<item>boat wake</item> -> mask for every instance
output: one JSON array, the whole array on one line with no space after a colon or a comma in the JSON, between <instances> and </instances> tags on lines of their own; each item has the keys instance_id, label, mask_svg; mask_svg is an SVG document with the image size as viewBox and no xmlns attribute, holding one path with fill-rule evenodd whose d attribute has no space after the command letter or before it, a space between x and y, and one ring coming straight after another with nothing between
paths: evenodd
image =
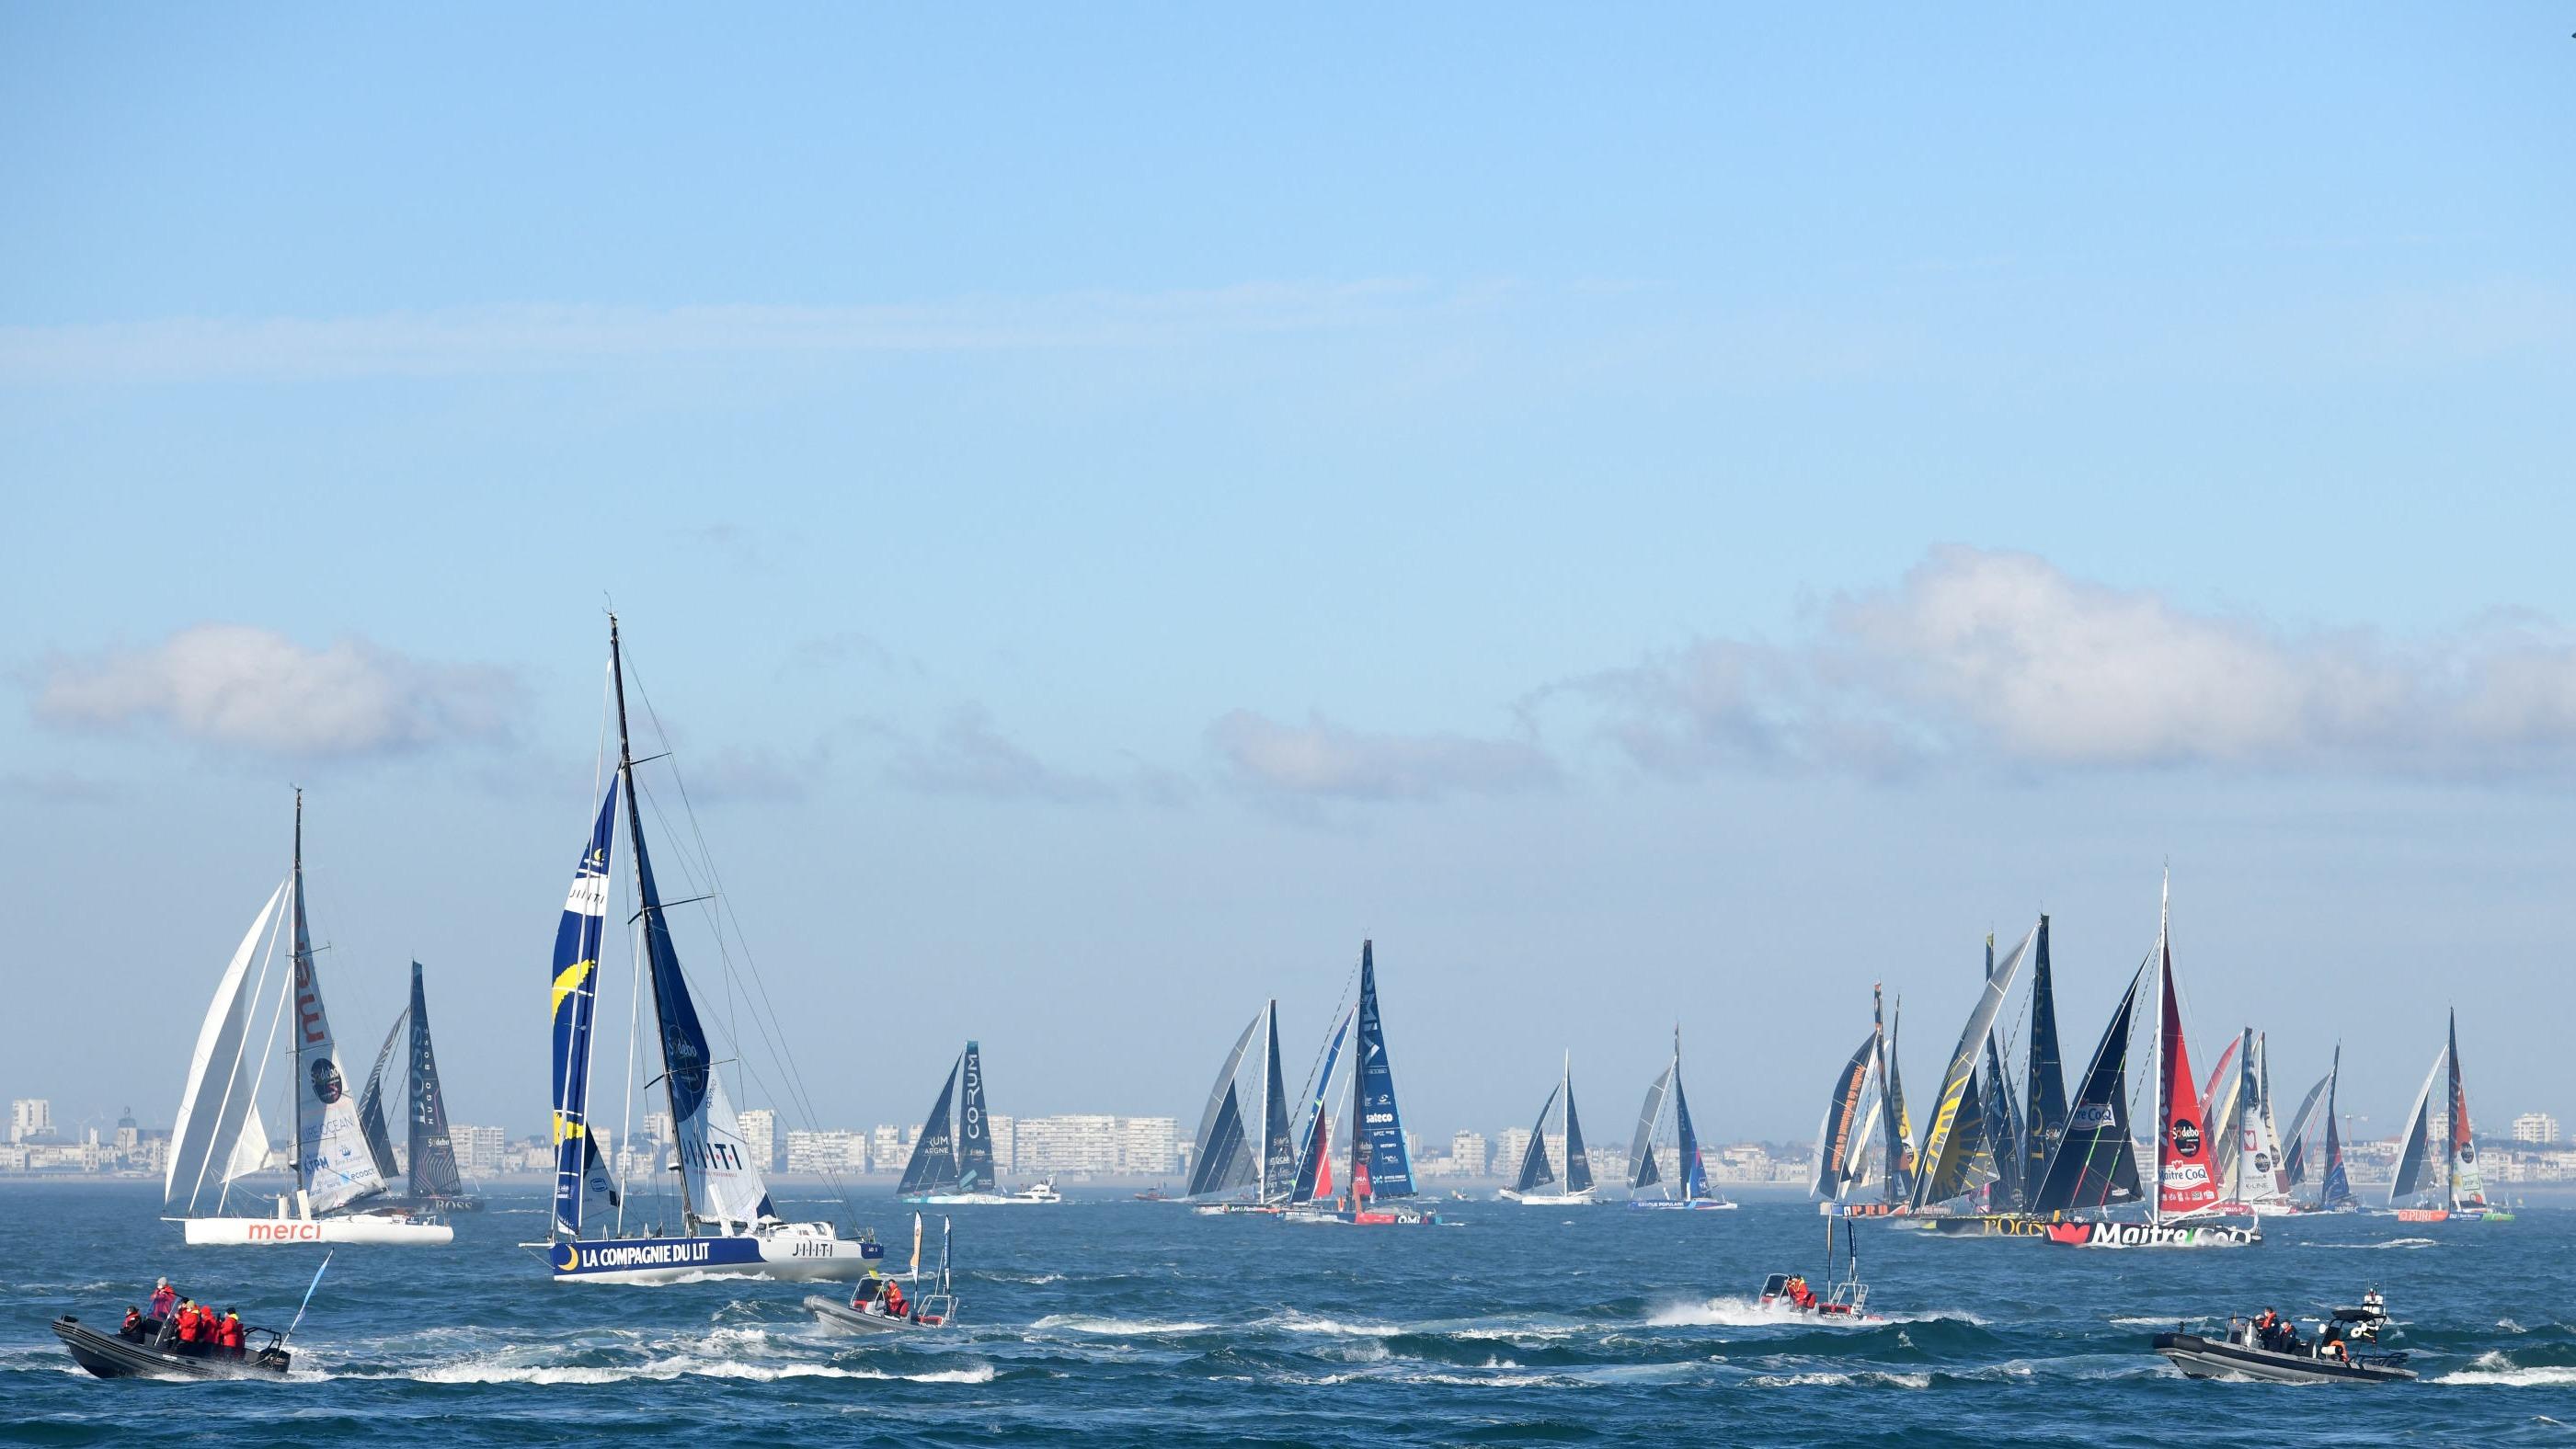
<instances>
[{"instance_id":1,"label":"boat wake","mask_svg":"<svg viewBox=\"0 0 2576 1449\"><path fill-rule=\"evenodd\" d=\"M2359 1250L2418 1249L2437 1246L2437 1240L2419 1237L2403 1237L2379 1242L2358 1243L2342 1242L2303 1242L2299 1246L2324 1249Z\"/></svg>"},{"instance_id":2,"label":"boat wake","mask_svg":"<svg viewBox=\"0 0 2576 1449\"><path fill-rule=\"evenodd\" d=\"M1753 1298L1718 1297L1699 1302L1673 1303L1651 1310L1644 1322L1649 1327L1775 1327L1865 1329L1899 1324L1947 1322L1986 1327L1986 1319L1963 1311L1944 1311L1876 1313L1863 1321L1833 1316L1819 1316L1766 1307Z\"/></svg>"},{"instance_id":3,"label":"boat wake","mask_svg":"<svg viewBox=\"0 0 2576 1449\"><path fill-rule=\"evenodd\" d=\"M2466 1367L2435 1378L2432 1382L2444 1384L2560 1388L2576 1387L2576 1365L2519 1366L2503 1351L2491 1351L2480 1355Z\"/></svg>"}]
</instances>

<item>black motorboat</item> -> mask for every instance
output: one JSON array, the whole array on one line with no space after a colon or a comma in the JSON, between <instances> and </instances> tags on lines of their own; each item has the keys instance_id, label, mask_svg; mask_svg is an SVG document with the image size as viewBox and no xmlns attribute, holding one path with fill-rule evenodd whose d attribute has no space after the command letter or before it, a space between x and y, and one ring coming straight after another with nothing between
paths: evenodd
<instances>
[{"instance_id":1,"label":"black motorboat","mask_svg":"<svg viewBox=\"0 0 2576 1449\"><path fill-rule=\"evenodd\" d=\"M292 1355L284 1346L284 1337L271 1329L245 1329L245 1345L239 1350L184 1344L160 1332L160 1320L146 1318L133 1333L93 1328L68 1313L54 1321L51 1328L82 1368L101 1378L140 1377L207 1379L256 1377L283 1378L288 1372Z\"/></svg>"},{"instance_id":2,"label":"black motorboat","mask_svg":"<svg viewBox=\"0 0 2576 1449\"><path fill-rule=\"evenodd\" d=\"M2406 1352L2364 1352L2360 1346L2374 1341L2363 1333L2347 1331L2341 1323L2326 1326L2314 1340L2300 1340L2286 1323L2282 1334L2267 1339L2249 1318L2231 1317L2224 1337L2212 1337L2183 1329L2154 1335L2152 1346L2191 1379L2234 1378L2290 1383L2411 1381L2418 1376L2405 1365Z\"/></svg>"}]
</instances>

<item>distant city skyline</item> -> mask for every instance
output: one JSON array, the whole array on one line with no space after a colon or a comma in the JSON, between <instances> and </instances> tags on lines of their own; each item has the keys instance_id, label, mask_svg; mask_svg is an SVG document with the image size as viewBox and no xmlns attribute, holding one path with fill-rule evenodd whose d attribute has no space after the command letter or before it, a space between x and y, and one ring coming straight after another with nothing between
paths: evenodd
<instances>
[{"instance_id":1,"label":"distant city skyline","mask_svg":"<svg viewBox=\"0 0 2576 1449\"><path fill-rule=\"evenodd\" d=\"M2266 1029L2276 1086L2344 1062L2343 1102L2385 1132L2412 1100L2453 1006L2478 1110L2576 1102L2556 1023L2576 1017L2576 594L2565 424L2576 361L2576 99L2565 36L2519 8L2247 12L2188 26L1908 12L1372 13L1365 43L1301 15L1139 27L1070 11L690 13L613 26L591 11L23 7L0 11L0 171L15 206L0 239L0 880L0 1090L169 1114L215 978L287 866L292 789L306 789L306 856L331 1024L348 1054L375 1047L421 960L454 1120L527 1124L545 1110L554 920L597 800L607 604L624 617L653 827L677 898L701 835L740 937L721 953L693 906L679 948L748 1098L919 1114L957 1040L984 1041L996 1112L1162 1114L1196 1102L1242 1024L1271 997L1302 1068L1371 937L1408 1121L1491 1131L1537 1103L1563 1054L1603 1110L1633 1105L1680 1025L1694 1103L1714 1133L1811 1135L1826 1081L1867 1027L1872 982L1904 1001L1909 1069L1944 1052L1978 986L1983 940L2052 914L2067 1051L2085 1051L2154 935L2159 874L2172 867L2175 955L2195 1045ZM611 952L597 1100L621 1094L632 957ZM793 1086L751 1026L757 999L784 1022Z\"/></svg>"}]
</instances>

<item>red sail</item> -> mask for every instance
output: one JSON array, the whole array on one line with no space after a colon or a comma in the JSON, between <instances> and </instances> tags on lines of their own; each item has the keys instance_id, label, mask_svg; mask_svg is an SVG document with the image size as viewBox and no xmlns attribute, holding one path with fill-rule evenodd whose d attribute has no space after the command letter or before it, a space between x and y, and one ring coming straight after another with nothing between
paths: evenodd
<instances>
[{"instance_id":1,"label":"red sail","mask_svg":"<svg viewBox=\"0 0 2576 1449\"><path fill-rule=\"evenodd\" d=\"M1319 1140L1319 1154L1317 1174L1313 1200L1330 1200L1333 1196L1330 1138L1330 1120L1318 1124Z\"/></svg>"},{"instance_id":2,"label":"red sail","mask_svg":"<svg viewBox=\"0 0 2576 1449\"><path fill-rule=\"evenodd\" d=\"M2214 1206L2219 1196L2211 1165L2211 1144L2187 1053L2172 978L2169 946L2162 962L2162 1053L2165 1080L2160 1084L2162 1106L2159 1185L2159 1211L2164 1214L2188 1213Z\"/></svg>"}]
</instances>

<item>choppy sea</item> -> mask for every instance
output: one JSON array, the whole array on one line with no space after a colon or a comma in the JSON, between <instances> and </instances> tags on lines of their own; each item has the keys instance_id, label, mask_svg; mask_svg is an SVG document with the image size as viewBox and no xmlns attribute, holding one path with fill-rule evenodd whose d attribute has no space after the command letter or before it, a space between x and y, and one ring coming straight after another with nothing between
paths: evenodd
<instances>
[{"instance_id":1,"label":"choppy sea","mask_svg":"<svg viewBox=\"0 0 2576 1449\"><path fill-rule=\"evenodd\" d=\"M2411 1225L2373 1216L2274 1221L2262 1246L2232 1250L2071 1250L2029 1240L1942 1239L1864 1223L1862 1258L1883 1323L1833 1328L1774 1318L1753 1303L1764 1272L1819 1269L1824 1229L1808 1204L1773 1200L1714 1215L1452 1203L1458 1226L1415 1230L1298 1226L1120 1199L955 1213L963 1326L951 1336L858 1340L812 1322L803 1285L727 1280L655 1288L559 1287L517 1242L543 1229L542 1198L504 1191L444 1249L341 1247L302 1327L291 1381L184 1384L98 1380L76 1370L46 1328L60 1311L113 1320L163 1272L186 1290L281 1327L305 1288L319 1249L185 1248L146 1185L0 1186L0 1442L49 1444L658 1443L1341 1445L1899 1443L1903 1445L2576 1444L2576 1209L2530 1207L2512 1224ZM2422 1382L2314 1388L2185 1381L2147 1350L2149 1334L2182 1318L2270 1305L2312 1311L2382 1286ZM909 1217L888 1200L860 1198L861 1220L908 1247Z\"/></svg>"}]
</instances>

